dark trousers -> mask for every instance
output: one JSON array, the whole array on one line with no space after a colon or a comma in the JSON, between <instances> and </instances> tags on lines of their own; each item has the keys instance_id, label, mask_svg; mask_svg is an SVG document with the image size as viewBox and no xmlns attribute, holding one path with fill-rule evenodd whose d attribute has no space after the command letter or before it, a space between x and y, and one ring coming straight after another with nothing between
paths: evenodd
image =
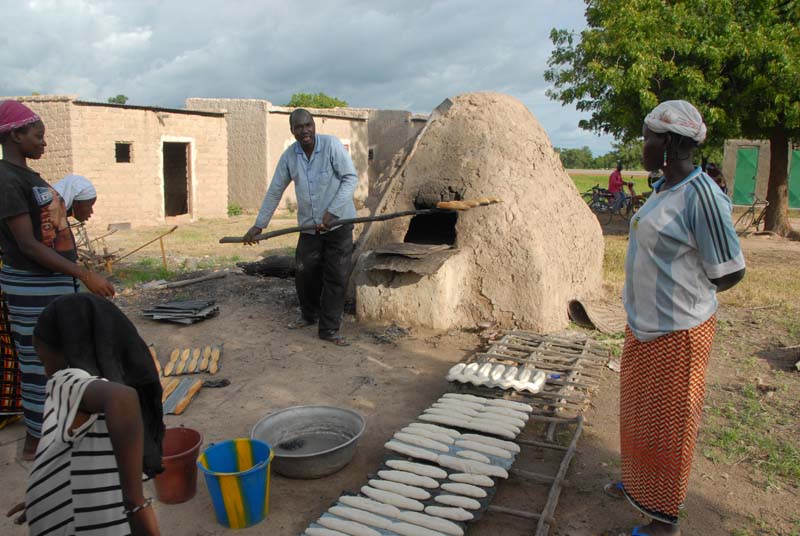
<instances>
[{"instance_id":1,"label":"dark trousers","mask_svg":"<svg viewBox=\"0 0 800 536\"><path fill-rule=\"evenodd\" d=\"M353 225L346 225L329 232L317 235L301 233L296 249L296 289L303 316L310 320L319 319L319 329L321 333L339 330L343 312L353 249Z\"/></svg>"}]
</instances>

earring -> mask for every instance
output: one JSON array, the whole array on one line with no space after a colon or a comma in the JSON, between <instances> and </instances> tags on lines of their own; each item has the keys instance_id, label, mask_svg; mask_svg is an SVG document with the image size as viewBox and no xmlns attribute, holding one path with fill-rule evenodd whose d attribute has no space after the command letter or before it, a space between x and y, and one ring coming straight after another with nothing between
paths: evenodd
<instances>
[{"instance_id":1,"label":"earring","mask_svg":"<svg viewBox=\"0 0 800 536\"><path fill-rule=\"evenodd\" d=\"M667 155L667 151L664 152L663 162L663 166L666 167L668 163Z\"/></svg>"}]
</instances>

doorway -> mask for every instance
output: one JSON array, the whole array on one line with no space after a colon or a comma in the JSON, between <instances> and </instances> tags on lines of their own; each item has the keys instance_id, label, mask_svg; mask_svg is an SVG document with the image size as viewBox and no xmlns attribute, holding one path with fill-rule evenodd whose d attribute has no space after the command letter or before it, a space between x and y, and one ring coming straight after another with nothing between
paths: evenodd
<instances>
[{"instance_id":1,"label":"doorway","mask_svg":"<svg viewBox=\"0 0 800 536\"><path fill-rule=\"evenodd\" d=\"M789 177L789 208L800 209L800 150L793 150L791 154L791 165Z\"/></svg>"},{"instance_id":2,"label":"doorway","mask_svg":"<svg viewBox=\"0 0 800 536\"><path fill-rule=\"evenodd\" d=\"M758 169L759 147L740 147L737 151L734 181L733 203L737 205L750 205L753 203Z\"/></svg>"},{"instance_id":3,"label":"doorway","mask_svg":"<svg viewBox=\"0 0 800 536\"><path fill-rule=\"evenodd\" d=\"M189 202L189 194L191 181L190 170L190 144L179 142L163 142L164 209L166 217L188 214L190 209Z\"/></svg>"}]
</instances>

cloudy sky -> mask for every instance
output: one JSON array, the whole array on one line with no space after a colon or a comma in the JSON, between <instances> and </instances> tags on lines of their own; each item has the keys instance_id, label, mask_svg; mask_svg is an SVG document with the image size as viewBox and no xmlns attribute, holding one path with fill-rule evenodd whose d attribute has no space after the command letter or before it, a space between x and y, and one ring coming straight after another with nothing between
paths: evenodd
<instances>
[{"instance_id":1,"label":"cloudy sky","mask_svg":"<svg viewBox=\"0 0 800 536\"><path fill-rule=\"evenodd\" d=\"M572 147L589 146L596 155L609 151L611 139L578 129L579 112L547 99L543 74L552 46L548 36L552 27L581 29L585 24L582 0L239 0L218 1L206 0L0 0L5 31L0 38L0 95L25 95L33 92L78 94L82 100L103 100L116 94L126 94L131 104L182 108L186 97L230 97L263 98L282 105L296 92L323 92L346 100L352 106L430 112L443 98L471 91L500 91L521 99L545 126L555 146Z\"/></svg>"}]
</instances>

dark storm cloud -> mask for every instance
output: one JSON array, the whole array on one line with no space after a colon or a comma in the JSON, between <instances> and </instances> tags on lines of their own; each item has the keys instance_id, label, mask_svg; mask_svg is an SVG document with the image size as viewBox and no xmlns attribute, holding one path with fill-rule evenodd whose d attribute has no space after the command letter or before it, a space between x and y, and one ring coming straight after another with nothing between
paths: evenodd
<instances>
[{"instance_id":1,"label":"dark storm cloud","mask_svg":"<svg viewBox=\"0 0 800 536\"><path fill-rule=\"evenodd\" d=\"M497 91L514 95L525 103L548 130L555 145L589 146L599 153L607 151L610 141L576 129L581 116L570 107L564 108L544 97L547 85L542 76L551 47L548 35L552 27L582 28L584 4L577 0L527 2L503 0L493 2L466 0L405 1L315 0L300 2L125 1L37 0L26 2L3 2L5 24L23 29L0 46L0 62L7 74L0 81L0 94L71 93L88 100L102 100L119 93L128 95L134 104L180 107L189 96L264 98L281 105L295 92L324 92L347 100L351 106L404 109L427 113L446 97L470 91Z\"/></svg>"}]
</instances>

